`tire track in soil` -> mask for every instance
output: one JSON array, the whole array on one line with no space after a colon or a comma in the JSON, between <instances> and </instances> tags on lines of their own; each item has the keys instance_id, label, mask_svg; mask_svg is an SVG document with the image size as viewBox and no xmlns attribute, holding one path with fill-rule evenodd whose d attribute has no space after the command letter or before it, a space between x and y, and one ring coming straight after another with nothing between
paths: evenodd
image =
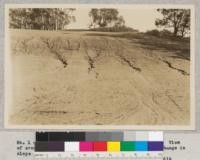
<instances>
[{"instance_id":1,"label":"tire track in soil","mask_svg":"<svg viewBox=\"0 0 200 160\"><path fill-rule=\"evenodd\" d=\"M138 112L140 108L138 103L134 108L131 108L117 116L114 117L112 121L113 122L121 121L125 119L130 116L132 116Z\"/></svg>"},{"instance_id":2,"label":"tire track in soil","mask_svg":"<svg viewBox=\"0 0 200 160\"><path fill-rule=\"evenodd\" d=\"M176 108L172 108L173 110L172 110L169 108L164 108L163 109L162 104L159 103L157 99L157 94L156 96L153 92L152 95L152 101L157 105L162 107L158 108L162 110L166 112L164 113L166 113L171 117L174 119L177 119L176 115L175 117L174 114L172 113L174 113L174 109ZM166 94L165 92L164 95L174 106L175 106L178 111L178 112L182 112L183 111L180 107L174 100L171 96Z\"/></svg>"}]
</instances>

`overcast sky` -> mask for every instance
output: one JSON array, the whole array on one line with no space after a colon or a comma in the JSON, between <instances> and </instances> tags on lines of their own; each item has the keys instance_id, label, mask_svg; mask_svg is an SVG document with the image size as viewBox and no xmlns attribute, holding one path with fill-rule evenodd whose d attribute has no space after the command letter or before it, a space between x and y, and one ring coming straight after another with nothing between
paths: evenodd
<instances>
[{"instance_id":1,"label":"overcast sky","mask_svg":"<svg viewBox=\"0 0 200 160\"><path fill-rule=\"evenodd\" d=\"M119 15L122 15L124 17L126 26L131 27L134 29L138 29L138 30L143 32L149 30L156 29L155 23L155 19L161 17L161 14L154 9L150 9L144 8L146 9L136 8L133 9L129 8L123 9L118 9L119 13ZM74 14L76 18L76 22L72 23L71 23L66 27L69 29L88 29L88 27L91 22L91 18L89 17L89 13L90 9L84 8L78 8L74 13Z\"/></svg>"}]
</instances>

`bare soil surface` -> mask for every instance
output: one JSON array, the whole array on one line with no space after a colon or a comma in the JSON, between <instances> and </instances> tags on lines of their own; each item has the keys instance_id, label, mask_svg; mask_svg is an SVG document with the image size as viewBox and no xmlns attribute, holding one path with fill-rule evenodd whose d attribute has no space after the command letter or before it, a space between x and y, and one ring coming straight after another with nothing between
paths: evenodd
<instances>
[{"instance_id":1,"label":"bare soil surface","mask_svg":"<svg viewBox=\"0 0 200 160\"><path fill-rule=\"evenodd\" d=\"M50 124L77 125L162 125L186 125L190 124L190 68L189 51L181 47L188 47L189 43L158 39L151 37L140 37L135 33L128 37L121 33L108 33L64 31L52 31L10 30L11 40L11 58L10 62L12 69L12 102L9 108L9 124L16 125L46 125ZM163 45L156 45L159 41ZM176 46L177 48L170 47L170 45Z\"/></svg>"}]
</instances>

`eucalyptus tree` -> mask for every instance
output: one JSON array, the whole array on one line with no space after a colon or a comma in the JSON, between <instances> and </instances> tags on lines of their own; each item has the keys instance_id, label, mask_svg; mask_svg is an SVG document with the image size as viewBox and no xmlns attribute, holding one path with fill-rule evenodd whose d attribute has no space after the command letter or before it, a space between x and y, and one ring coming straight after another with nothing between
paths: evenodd
<instances>
[{"instance_id":1,"label":"eucalyptus tree","mask_svg":"<svg viewBox=\"0 0 200 160\"><path fill-rule=\"evenodd\" d=\"M71 21L75 21L75 17L73 14L74 8L14 8L9 10L9 20L10 28L29 29L49 30L58 30L65 29L63 28L71 22Z\"/></svg>"},{"instance_id":2,"label":"eucalyptus tree","mask_svg":"<svg viewBox=\"0 0 200 160\"><path fill-rule=\"evenodd\" d=\"M117 9L109 8L102 8L100 9L94 8L90 10L89 15L92 19L92 21L90 25L91 28L102 27L102 28L105 27L119 25L117 26L125 24L125 22L122 16L119 16L119 13Z\"/></svg>"},{"instance_id":3,"label":"eucalyptus tree","mask_svg":"<svg viewBox=\"0 0 200 160\"><path fill-rule=\"evenodd\" d=\"M158 9L157 11L161 13L163 17L160 19L156 19L155 24L156 26L161 27L159 26L164 27L169 29L173 29L173 35L176 36L180 36L184 37L188 32L189 34L190 28L190 10L188 9Z\"/></svg>"}]
</instances>

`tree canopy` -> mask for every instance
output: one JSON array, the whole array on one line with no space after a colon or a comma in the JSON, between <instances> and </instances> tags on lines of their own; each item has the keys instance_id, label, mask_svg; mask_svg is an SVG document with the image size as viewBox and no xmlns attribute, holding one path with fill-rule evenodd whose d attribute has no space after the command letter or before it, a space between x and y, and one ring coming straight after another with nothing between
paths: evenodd
<instances>
[{"instance_id":1,"label":"tree canopy","mask_svg":"<svg viewBox=\"0 0 200 160\"><path fill-rule=\"evenodd\" d=\"M106 8L96 9L98 8L94 8L90 10L89 15L92 19L92 24L91 22L90 28L103 27L108 27L109 25L112 26L117 26L119 27L125 25L125 22L123 17L118 15L120 14L119 13L117 9Z\"/></svg>"},{"instance_id":2,"label":"tree canopy","mask_svg":"<svg viewBox=\"0 0 200 160\"><path fill-rule=\"evenodd\" d=\"M184 37L185 35L190 33L190 10L188 9L158 9L157 11L161 13L163 16L163 18L161 19L156 19L155 23L157 27L158 26L162 26L166 28L172 28L173 30L173 35L176 36L180 36Z\"/></svg>"},{"instance_id":3,"label":"tree canopy","mask_svg":"<svg viewBox=\"0 0 200 160\"><path fill-rule=\"evenodd\" d=\"M75 21L75 18L72 13L75 9L71 8L64 9L58 8L16 8L14 9L10 9L9 12L9 16L10 28L30 29L50 30L54 30L63 29L65 25L69 24L71 21Z\"/></svg>"}]
</instances>

